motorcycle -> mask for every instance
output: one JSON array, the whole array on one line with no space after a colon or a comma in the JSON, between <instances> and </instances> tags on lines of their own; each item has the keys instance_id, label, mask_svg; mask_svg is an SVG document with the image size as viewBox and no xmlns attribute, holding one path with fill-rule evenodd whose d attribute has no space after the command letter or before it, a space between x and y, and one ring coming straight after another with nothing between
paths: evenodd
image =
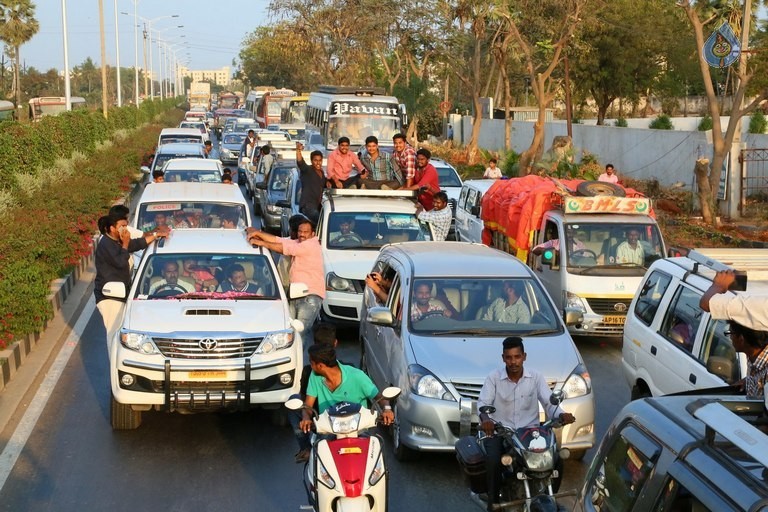
<instances>
[{"instance_id":1,"label":"motorcycle","mask_svg":"<svg viewBox=\"0 0 768 512\"><path fill-rule=\"evenodd\" d=\"M314 419L315 430L312 441L312 450L304 471L304 483L311 508L316 512L387 512L388 481L381 438L375 434L369 435L363 431L376 426L379 412L363 408L360 404L341 402L329 408ZM400 394L400 388L390 387L381 392L384 398L392 400ZM286 402L285 406L293 411L305 406L300 399L295 398Z\"/></svg>"},{"instance_id":2,"label":"motorcycle","mask_svg":"<svg viewBox=\"0 0 768 512\"><path fill-rule=\"evenodd\" d=\"M563 426L558 419L551 419L537 427L511 429L495 421L493 436L503 436L504 453L501 458L502 470L501 490L502 502L494 506L495 511L521 506L525 512L554 512L559 510L557 499L567 496L575 496L576 490L558 493L563 459L567 459L571 452L566 448L558 450L554 428L559 428ZM457 457L470 484L472 501L486 510L488 498L486 492L485 452L483 440L487 435L480 430L477 435L461 438L456 444ZM562 400L563 392L557 389L550 398L552 405L558 405ZM480 412L486 414L494 414L495 408L491 406L480 407Z\"/></svg>"}]
</instances>

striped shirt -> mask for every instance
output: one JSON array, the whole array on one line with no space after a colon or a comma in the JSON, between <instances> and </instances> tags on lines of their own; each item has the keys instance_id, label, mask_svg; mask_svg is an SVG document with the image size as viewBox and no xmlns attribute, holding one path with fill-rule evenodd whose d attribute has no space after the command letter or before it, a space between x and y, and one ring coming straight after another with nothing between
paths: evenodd
<instances>
[{"instance_id":1,"label":"striped shirt","mask_svg":"<svg viewBox=\"0 0 768 512\"><path fill-rule=\"evenodd\" d=\"M416 152L410 145L406 145L405 149L401 152L395 151L392 156L404 178L406 180L414 178L416 170Z\"/></svg>"},{"instance_id":2,"label":"striped shirt","mask_svg":"<svg viewBox=\"0 0 768 512\"><path fill-rule=\"evenodd\" d=\"M445 241L449 233L452 219L452 212L450 207L446 206L442 210L433 209L428 211L424 210L419 213L418 219L422 221L427 222L431 225L433 233L433 239L436 241Z\"/></svg>"},{"instance_id":3,"label":"striped shirt","mask_svg":"<svg viewBox=\"0 0 768 512\"><path fill-rule=\"evenodd\" d=\"M390 154L380 152L375 160L367 151L364 151L360 158L363 164L371 173L370 179L377 181L387 181L396 179Z\"/></svg>"}]
</instances>

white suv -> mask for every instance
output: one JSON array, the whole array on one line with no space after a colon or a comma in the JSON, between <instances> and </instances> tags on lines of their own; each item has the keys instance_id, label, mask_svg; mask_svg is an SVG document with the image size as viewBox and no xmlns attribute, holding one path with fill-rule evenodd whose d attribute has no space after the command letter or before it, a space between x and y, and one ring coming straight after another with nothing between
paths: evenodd
<instances>
[{"instance_id":1,"label":"white suv","mask_svg":"<svg viewBox=\"0 0 768 512\"><path fill-rule=\"evenodd\" d=\"M115 339L109 340L112 428L133 429L140 426L142 412L152 409L168 411L189 411L227 409L247 409L256 405L277 408L299 389L300 371L303 366L302 344L299 333L304 326L290 318L285 293L278 279L274 263L268 252L251 246L239 230L175 230L170 238L146 252L128 293L121 282L111 282L104 286L105 296L127 299L123 324ZM296 296L306 295L306 286L295 282L291 292Z\"/></svg>"},{"instance_id":2,"label":"white suv","mask_svg":"<svg viewBox=\"0 0 768 512\"><path fill-rule=\"evenodd\" d=\"M768 269L768 251L764 249L699 249L688 256L656 260L648 270L630 306L623 332L622 366L625 376L632 390L631 399L734 384L744 376L746 371L746 358L744 354L737 354L727 333L728 325L726 321L714 319L699 307L700 298L710 286L716 270L726 268L720 261L739 269ZM768 284L763 276L751 271L748 274L748 292L768 293Z\"/></svg>"},{"instance_id":3,"label":"white suv","mask_svg":"<svg viewBox=\"0 0 768 512\"><path fill-rule=\"evenodd\" d=\"M317 233L321 243L327 294L322 306L323 315L335 322L359 322L366 275L370 272L382 246L389 243L432 240L432 232L428 224L417 220L415 196L413 191L330 189L323 197Z\"/></svg>"}]
</instances>

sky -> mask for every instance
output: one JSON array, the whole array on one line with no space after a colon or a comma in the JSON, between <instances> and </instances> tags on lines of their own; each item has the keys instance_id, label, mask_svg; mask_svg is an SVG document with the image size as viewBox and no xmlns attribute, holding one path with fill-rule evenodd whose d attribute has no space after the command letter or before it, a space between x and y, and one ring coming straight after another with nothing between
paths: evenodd
<instances>
[{"instance_id":1,"label":"sky","mask_svg":"<svg viewBox=\"0 0 768 512\"><path fill-rule=\"evenodd\" d=\"M153 32L163 31L160 37L173 42L189 43L190 49L180 49L177 53L180 61L189 56L189 68L194 70L213 69L230 66L239 53L242 40L259 25L270 24L267 16L268 0L138 0L138 16L153 20L160 17L178 14L179 18L162 19L152 22ZM52 68L63 69L64 61L62 21L62 0L33 0L36 5L35 15L40 25L39 32L20 49L21 57L26 66L33 66L41 72ZM99 29L98 0L65 0L67 13L69 59L70 67L81 64L89 55L97 65L101 62ZM117 13L126 12L130 15L118 14L120 67L133 67L135 59L133 0L117 0ZM115 30L115 0L103 0L107 61L114 66L116 55ZM139 31L139 67L143 67L143 48L142 27Z\"/></svg>"}]
</instances>

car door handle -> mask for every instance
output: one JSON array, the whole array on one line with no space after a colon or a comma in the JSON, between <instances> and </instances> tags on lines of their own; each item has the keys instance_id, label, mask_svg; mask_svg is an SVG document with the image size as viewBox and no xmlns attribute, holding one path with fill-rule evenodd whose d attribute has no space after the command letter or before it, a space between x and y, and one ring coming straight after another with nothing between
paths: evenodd
<instances>
[{"instance_id":1,"label":"car door handle","mask_svg":"<svg viewBox=\"0 0 768 512\"><path fill-rule=\"evenodd\" d=\"M657 353L657 348L655 346L651 346L651 347L650 351L652 355L656 355Z\"/></svg>"},{"instance_id":2,"label":"car door handle","mask_svg":"<svg viewBox=\"0 0 768 512\"><path fill-rule=\"evenodd\" d=\"M689 380L692 384L696 384L697 379L696 375L692 374L689 374Z\"/></svg>"}]
</instances>

